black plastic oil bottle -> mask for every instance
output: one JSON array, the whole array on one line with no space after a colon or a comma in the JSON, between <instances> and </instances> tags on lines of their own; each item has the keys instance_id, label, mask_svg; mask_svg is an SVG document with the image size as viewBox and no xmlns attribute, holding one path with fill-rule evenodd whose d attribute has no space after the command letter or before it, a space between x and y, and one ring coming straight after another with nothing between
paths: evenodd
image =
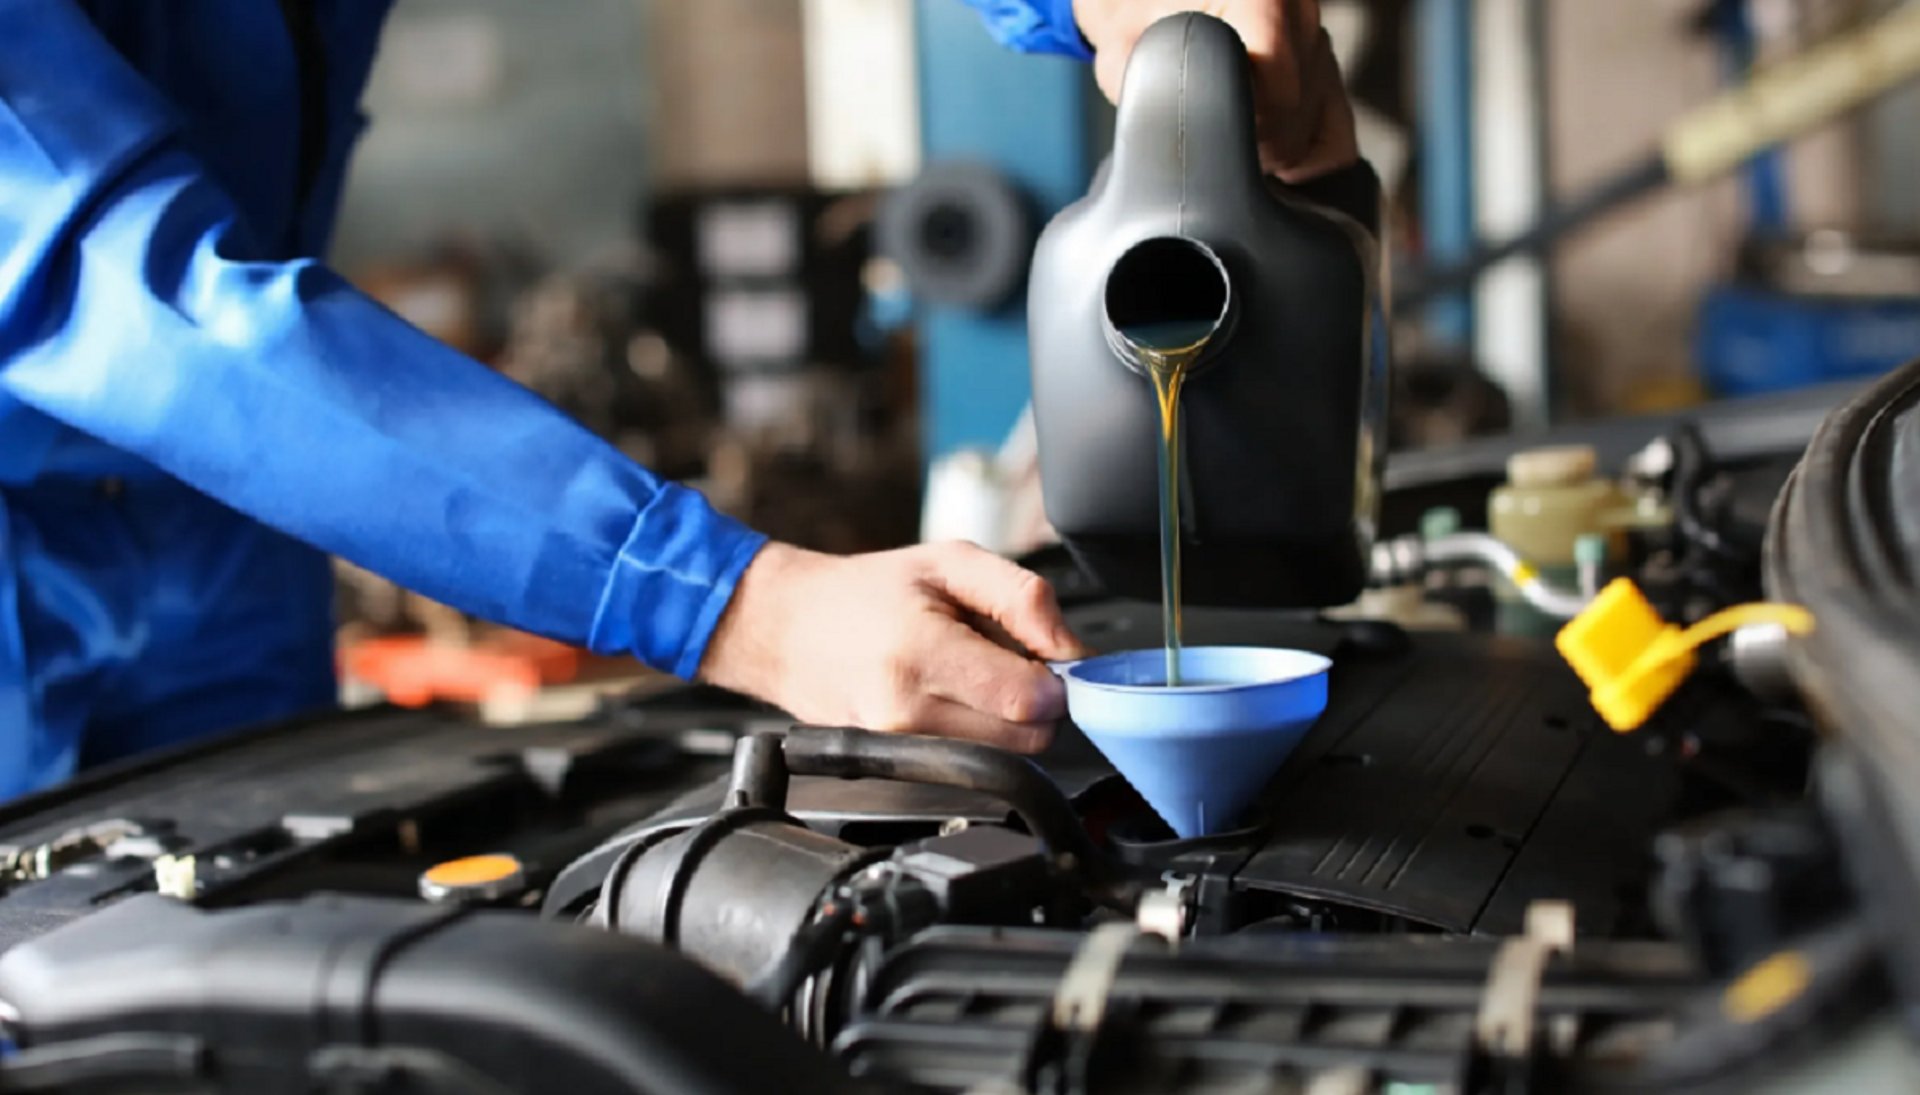
<instances>
[{"instance_id":1,"label":"black plastic oil bottle","mask_svg":"<svg viewBox=\"0 0 1920 1095\"><path fill-rule=\"evenodd\" d=\"M1115 594L1153 600L1161 594L1157 453L1160 416L1145 357L1126 332L1167 328L1210 333L1183 386L1177 458L1183 598L1187 603L1303 607L1345 603L1362 589L1374 528L1384 450L1388 349L1378 243L1379 185L1364 163L1300 187L1287 187L1261 171L1255 140L1251 75L1244 47L1230 26L1206 15L1182 13L1154 24L1133 50L1120 95L1114 149L1085 198L1057 215L1037 243L1029 286L1030 348L1042 484L1048 517L1081 564Z\"/></svg>"}]
</instances>

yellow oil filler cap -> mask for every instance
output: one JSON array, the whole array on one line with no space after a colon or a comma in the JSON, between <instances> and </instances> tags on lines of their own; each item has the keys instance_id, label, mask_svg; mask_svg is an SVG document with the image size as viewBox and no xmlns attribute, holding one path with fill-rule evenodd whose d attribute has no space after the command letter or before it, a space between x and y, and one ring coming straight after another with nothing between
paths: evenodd
<instances>
[{"instance_id":1,"label":"yellow oil filler cap","mask_svg":"<svg viewBox=\"0 0 1920 1095\"><path fill-rule=\"evenodd\" d=\"M433 903L492 903L511 897L525 890L527 881L523 865L516 857L505 854L484 854L445 861L427 869L419 876L419 891L422 898Z\"/></svg>"},{"instance_id":2,"label":"yellow oil filler cap","mask_svg":"<svg viewBox=\"0 0 1920 1095\"><path fill-rule=\"evenodd\" d=\"M1814 616L1801 606L1773 603L1754 603L1730 607L1684 629L1664 621L1631 579L1619 578L1607 585L1591 603L1559 632L1554 645L1590 690L1591 704L1609 726L1622 733L1639 728L1695 669L1699 646L1750 625L1778 625L1797 636L1812 632Z\"/></svg>"}]
</instances>

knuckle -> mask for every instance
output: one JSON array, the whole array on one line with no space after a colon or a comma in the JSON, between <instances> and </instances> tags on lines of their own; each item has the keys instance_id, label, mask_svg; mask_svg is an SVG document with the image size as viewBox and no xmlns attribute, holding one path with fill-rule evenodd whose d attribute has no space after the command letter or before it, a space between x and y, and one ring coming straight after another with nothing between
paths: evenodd
<instances>
[{"instance_id":1,"label":"knuckle","mask_svg":"<svg viewBox=\"0 0 1920 1095\"><path fill-rule=\"evenodd\" d=\"M925 699L910 697L897 697L887 710L885 730L896 733L912 733L921 732L927 724L927 715L931 705Z\"/></svg>"},{"instance_id":2,"label":"knuckle","mask_svg":"<svg viewBox=\"0 0 1920 1095\"><path fill-rule=\"evenodd\" d=\"M923 681L924 669L919 660L906 651L897 651L886 656L882 664L884 683L891 699L910 695L918 691Z\"/></svg>"},{"instance_id":3,"label":"knuckle","mask_svg":"<svg viewBox=\"0 0 1920 1095\"><path fill-rule=\"evenodd\" d=\"M1014 591L1014 604L1016 608L1030 612L1044 613L1052 609L1054 601L1054 595L1051 586L1037 573L1030 571L1022 571Z\"/></svg>"},{"instance_id":4,"label":"knuckle","mask_svg":"<svg viewBox=\"0 0 1920 1095\"><path fill-rule=\"evenodd\" d=\"M902 711L891 709L883 709L870 719L862 720L862 728L883 733L903 733L911 730L911 721Z\"/></svg>"},{"instance_id":5,"label":"knuckle","mask_svg":"<svg viewBox=\"0 0 1920 1095\"><path fill-rule=\"evenodd\" d=\"M976 557L985 551L978 543L962 539L954 539L941 542L935 546L941 560L948 563L963 563Z\"/></svg>"},{"instance_id":6,"label":"knuckle","mask_svg":"<svg viewBox=\"0 0 1920 1095\"><path fill-rule=\"evenodd\" d=\"M884 732L903 732L913 728L915 711L913 705L897 692L891 692L868 703L857 720L863 728Z\"/></svg>"},{"instance_id":7,"label":"knuckle","mask_svg":"<svg viewBox=\"0 0 1920 1095\"><path fill-rule=\"evenodd\" d=\"M907 720L910 730L923 731L938 720L940 702L927 694L909 698L902 709L903 718Z\"/></svg>"},{"instance_id":8,"label":"knuckle","mask_svg":"<svg viewBox=\"0 0 1920 1095\"><path fill-rule=\"evenodd\" d=\"M964 558L965 542L948 540L925 544L913 549L913 571L916 577L923 579L935 578L959 564Z\"/></svg>"},{"instance_id":9,"label":"knuckle","mask_svg":"<svg viewBox=\"0 0 1920 1095\"><path fill-rule=\"evenodd\" d=\"M1050 724L1042 723L1018 727L1007 736L1006 747L1016 752L1024 754L1033 754L1043 751L1052 741L1055 732Z\"/></svg>"},{"instance_id":10,"label":"knuckle","mask_svg":"<svg viewBox=\"0 0 1920 1095\"><path fill-rule=\"evenodd\" d=\"M992 706L993 714L1006 721L1016 723L1030 723L1039 721L1044 715L1042 702L1035 689L1026 686L1024 682L1012 681L999 687Z\"/></svg>"}]
</instances>

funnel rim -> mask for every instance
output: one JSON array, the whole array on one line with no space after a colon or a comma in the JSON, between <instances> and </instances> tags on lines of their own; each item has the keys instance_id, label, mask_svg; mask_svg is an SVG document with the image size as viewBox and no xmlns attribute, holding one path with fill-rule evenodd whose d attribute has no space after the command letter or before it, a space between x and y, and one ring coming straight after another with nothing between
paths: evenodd
<instances>
[{"instance_id":1,"label":"funnel rim","mask_svg":"<svg viewBox=\"0 0 1920 1095\"><path fill-rule=\"evenodd\" d=\"M1056 671L1077 685L1108 692L1170 696L1217 694L1297 683L1327 674L1334 664L1331 658L1313 651L1294 648L1244 645L1210 645L1184 648L1183 653L1199 654L1205 652L1288 656L1286 660L1299 662L1298 670L1279 676L1239 682L1167 686L1163 684L1128 684L1099 681L1080 675L1081 669L1094 663L1136 654L1149 648L1111 652L1055 666Z\"/></svg>"}]
</instances>

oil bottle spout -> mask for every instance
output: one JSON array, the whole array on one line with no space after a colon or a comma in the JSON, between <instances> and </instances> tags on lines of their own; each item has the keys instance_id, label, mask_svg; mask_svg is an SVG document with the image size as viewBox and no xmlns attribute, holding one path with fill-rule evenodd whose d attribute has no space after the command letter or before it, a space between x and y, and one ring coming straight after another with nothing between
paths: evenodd
<instances>
[{"instance_id":1,"label":"oil bottle spout","mask_svg":"<svg viewBox=\"0 0 1920 1095\"><path fill-rule=\"evenodd\" d=\"M1234 305L1232 281L1224 262L1209 245L1189 237L1163 236L1145 239L1122 254L1106 277L1103 296L1102 327L1109 347L1119 359L1137 371L1147 371L1154 359L1167 353L1205 345L1191 367L1196 369L1226 346Z\"/></svg>"}]
</instances>

